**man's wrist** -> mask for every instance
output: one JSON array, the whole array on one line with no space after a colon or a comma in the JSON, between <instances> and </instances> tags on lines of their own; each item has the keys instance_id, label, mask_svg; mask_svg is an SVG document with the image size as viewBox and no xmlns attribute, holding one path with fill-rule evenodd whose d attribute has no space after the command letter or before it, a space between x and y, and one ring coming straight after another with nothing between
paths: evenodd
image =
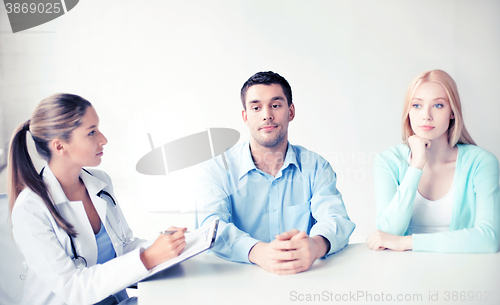
<instances>
[{"instance_id":1,"label":"man's wrist","mask_svg":"<svg viewBox=\"0 0 500 305\"><path fill-rule=\"evenodd\" d=\"M323 257L329 253L330 249L330 243L328 239L321 235L317 235L313 237L312 237L315 242L318 246L318 250L316 259Z\"/></svg>"},{"instance_id":2,"label":"man's wrist","mask_svg":"<svg viewBox=\"0 0 500 305\"><path fill-rule=\"evenodd\" d=\"M330 251L331 247L331 244L329 240L325 237L321 235L320 235L323 239L326 245L326 251L324 255L323 256L327 255Z\"/></svg>"},{"instance_id":3,"label":"man's wrist","mask_svg":"<svg viewBox=\"0 0 500 305\"><path fill-rule=\"evenodd\" d=\"M248 254L248 260L251 262L249 263L258 264L257 262L258 258L257 258L260 245L261 247L262 242L257 242L250 250Z\"/></svg>"}]
</instances>

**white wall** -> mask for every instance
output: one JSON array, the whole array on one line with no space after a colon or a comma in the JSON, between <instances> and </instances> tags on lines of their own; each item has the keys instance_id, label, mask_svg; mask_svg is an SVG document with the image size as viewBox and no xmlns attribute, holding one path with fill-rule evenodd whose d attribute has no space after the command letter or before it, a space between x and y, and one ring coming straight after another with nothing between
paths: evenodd
<instances>
[{"instance_id":1,"label":"white wall","mask_svg":"<svg viewBox=\"0 0 500 305\"><path fill-rule=\"evenodd\" d=\"M183 196L192 193L187 180L189 171L158 177L143 176L135 171L135 163L150 150L147 133L151 133L156 146L210 127L227 127L239 130L245 139L249 136L240 114L239 90L244 81L256 71L272 70L284 76L292 86L297 114L290 126L290 141L322 154L338 173L340 188L351 219L358 225L350 241L361 242L375 229L375 211L373 195L372 162L374 155L389 146L400 143L400 120L405 90L414 76L425 70L438 68L449 72L457 82L463 103L466 125L477 143L500 158L500 129L498 125L500 85L500 1L318 1L161 1L83 0L66 15L36 28L12 34L4 6L0 8L0 104L4 139L8 138L15 126L29 117L36 103L54 92L68 92L82 95L93 103L101 118L101 128L109 140L101 167L114 179L115 191L129 222L139 236L152 238L160 230L174 224L193 226L192 215L175 212L191 204ZM5 191L5 170L0 176L0 193ZM162 214L147 213L159 209L171 212Z\"/></svg>"}]
</instances>

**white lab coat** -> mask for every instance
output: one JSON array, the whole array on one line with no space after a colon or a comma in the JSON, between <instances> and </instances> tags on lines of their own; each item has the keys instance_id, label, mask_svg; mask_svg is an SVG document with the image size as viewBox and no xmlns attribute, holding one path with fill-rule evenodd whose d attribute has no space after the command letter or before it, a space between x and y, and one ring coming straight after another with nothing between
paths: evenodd
<instances>
[{"instance_id":1,"label":"white lab coat","mask_svg":"<svg viewBox=\"0 0 500 305\"><path fill-rule=\"evenodd\" d=\"M69 236L56 223L41 198L30 189L24 189L17 198L12 213L13 236L25 259L26 276L23 296L21 304L94 304L114 293L123 296L123 289L136 282L149 273L140 260L140 254L148 243L143 240L134 239L130 229L119 206L115 207L111 200L104 195L102 199L96 195L101 190L107 191L116 201L109 176L101 171L93 170L91 175L82 170L80 176L87 189L91 199L112 242L117 257L103 264L96 265L98 253L95 236L81 201L71 202L67 199L58 181L47 165L42 175L57 209L63 218L73 225L78 235L74 240L77 254L87 260L87 267L82 270L77 269L72 261L73 255ZM124 230L129 244L124 244L121 239ZM122 228L117 217L121 220Z\"/></svg>"}]
</instances>

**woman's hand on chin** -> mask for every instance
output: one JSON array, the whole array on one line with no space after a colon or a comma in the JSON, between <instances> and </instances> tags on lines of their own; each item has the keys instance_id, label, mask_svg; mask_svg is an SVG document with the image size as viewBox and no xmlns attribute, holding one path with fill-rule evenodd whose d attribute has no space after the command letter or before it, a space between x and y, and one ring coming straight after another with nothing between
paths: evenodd
<instances>
[{"instance_id":1,"label":"woman's hand on chin","mask_svg":"<svg viewBox=\"0 0 500 305\"><path fill-rule=\"evenodd\" d=\"M410 166L422 169L425 165L427 161L426 154L426 150L431 147L431 141L426 139L421 138L415 135L408 138L408 143L411 150L411 157Z\"/></svg>"}]
</instances>

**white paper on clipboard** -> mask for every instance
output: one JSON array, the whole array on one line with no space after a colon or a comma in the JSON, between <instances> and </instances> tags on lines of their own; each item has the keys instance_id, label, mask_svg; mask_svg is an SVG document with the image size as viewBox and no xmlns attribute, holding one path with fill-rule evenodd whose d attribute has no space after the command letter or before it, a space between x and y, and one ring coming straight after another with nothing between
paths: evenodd
<instances>
[{"instance_id":1,"label":"white paper on clipboard","mask_svg":"<svg viewBox=\"0 0 500 305\"><path fill-rule=\"evenodd\" d=\"M171 267L181 262L207 250L211 248L214 244L216 236L218 225L218 219L208 223L194 231L192 233L186 234L186 245L184 249L178 257L169 260L154 267L149 274L141 279L141 281L161 271Z\"/></svg>"}]
</instances>

